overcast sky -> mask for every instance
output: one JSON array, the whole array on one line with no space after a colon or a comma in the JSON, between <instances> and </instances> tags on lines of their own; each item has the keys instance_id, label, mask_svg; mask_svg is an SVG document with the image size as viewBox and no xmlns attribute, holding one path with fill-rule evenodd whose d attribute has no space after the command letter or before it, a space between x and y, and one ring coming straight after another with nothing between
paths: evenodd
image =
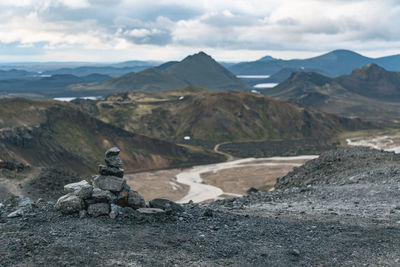
<instances>
[{"instance_id":1,"label":"overcast sky","mask_svg":"<svg viewBox=\"0 0 400 267\"><path fill-rule=\"evenodd\" d=\"M302 58L341 48L350 49L369 56L379 56L400 53L400 1L394 0L184 0L0 0L0 61L86 61L113 62L137 59L146 60L177 60L202 50L219 60L231 61L252 60L267 55L282 58Z\"/></svg>"}]
</instances>

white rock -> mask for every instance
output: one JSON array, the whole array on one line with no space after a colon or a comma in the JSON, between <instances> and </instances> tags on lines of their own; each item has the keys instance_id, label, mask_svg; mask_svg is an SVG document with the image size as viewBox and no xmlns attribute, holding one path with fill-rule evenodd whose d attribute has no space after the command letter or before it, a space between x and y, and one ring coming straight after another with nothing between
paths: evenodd
<instances>
[{"instance_id":1,"label":"white rock","mask_svg":"<svg viewBox=\"0 0 400 267\"><path fill-rule=\"evenodd\" d=\"M72 193L70 193L59 198L56 204L55 203L55 208L63 213L67 213L66 214L78 212L83 209L83 203L82 199L78 196Z\"/></svg>"},{"instance_id":2,"label":"white rock","mask_svg":"<svg viewBox=\"0 0 400 267\"><path fill-rule=\"evenodd\" d=\"M82 181L75 183L68 184L64 186L64 189L65 193L72 193L78 196L83 199L90 198L93 190L93 186L89 184L86 180L82 180Z\"/></svg>"},{"instance_id":3,"label":"white rock","mask_svg":"<svg viewBox=\"0 0 400 267\"><path fill-rule=\"evenodd\" d=\"M11 218L19 217L24 215L24 209L22 208L20 208L15 211L11 213L6 217Z\"/></svg>"}]
</instances>

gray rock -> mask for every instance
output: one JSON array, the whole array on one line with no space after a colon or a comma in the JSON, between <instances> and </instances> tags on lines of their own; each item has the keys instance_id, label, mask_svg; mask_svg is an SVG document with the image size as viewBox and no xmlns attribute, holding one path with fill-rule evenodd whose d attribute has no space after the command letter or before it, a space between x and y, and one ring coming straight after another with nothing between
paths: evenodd
<instances>
[{"instance_id":1,"label":"gray rock","mask_svg":"<svg viewBox=\"0 0 400 267\"><path fill-rule=\"evenodd\" d=\"M174 202L167 199L159 198L157 198L150 201L149 204L151 208L157 208L165 210L167 212L180 212L184 211L184 208L180 205Z\"/></svg>"},{"instance_id":2,"label":"gray rock","mask_svg":"<svg viewBox=\"0 0 400 267\"><path fill-rule=\"evenodd\" d=\"M79 213L79 217L82 218L88 217L87 216L87 211L85 210L81 210Z\"/></svg>"},{"instance_id":3,"label":"gray rock","mask_svg":"<svg viewBox=\"0 0 400 267\"><path fill-rule=\"evenodd\" d=\"M10 218L13 218L23 216L25 212L23 208L20 208L15 211L7 215L9 216L6 217Z\"/></svg>"},{"instance_id":4,"label":"gray rock","mask_svg":"<svg viewBox=\"0 0 400 267\"><path fill-rule=\"evenodd\" d=\"M123 178L118 177L114 176L105 176L101 175L99 176L95 176L94 181L94 186L101 189L106 190L108 190L114 192L120 192L123 188L126 182Z\"/></svg>"},{"instance_id":5,"label":"gray rock","mask_svg":"<svg viewBox=\"0 0 400 267\"><path fill-rule=\"evenodd\" d=\"M116 203L121 206L126 207L124 206L128 206L128 199L130 188L126 183L121 191L118 195L118 199Z\"/></svg>"},{"instance_id":6,"label":"gray rock","mask_svg":"<svg viewBox=\"0 0 400 267\"><path fill-rule=\"evenodd\" d=\"M106 203L95 203L97 204L93 204L88 207L88 214L94 217L97 217L103 215L108 215L110 212L110 204Z\"/></svg>"},{"instance_id":7,"label":"gray rock","mask_svg":"<svg viewBox=\"0 0 400 267\"><path fill-rule=\"evenodd\" d=\"M127 206L128 206L134 209L144 208L146 207L146 203L144 199L141 197L139 193L133 190L130 190L128 193Z\"/></svg>"},{"instance_id":8,"label":"gray rock","mask_svg":"<svg viewBox=\"0 0 400 267\"><path fill-rule=\"evenodd\" d=\"M134 215L135 219L142 220L156 219L160 219L165 217L166 213L164 210L155 208L140 208L136 210L135 211Z\"/></svg>"},{"instance_id":9,"label":"gray rock","mask_svg":"<svg viewBox=\"0 0 400 267\"><path fill-rule=\"evenodd\" d=\"M47 203L43 198L39 198L35 203L36 206L38 207L42 207L46 205Z\"/></svg>"},{"instance_id":10,"label":"gray rock","mask_svg":"<svg viewBox=\"0 0 400 267\"><path fill-rule=\"evenodd\" d=\"M93 186L89 184L86 180L82 180L82 181L75 183L68 184L64 186L64 192L67 193L72 193L78 196L83 199L85 199L90 198L93 190Z\"/></svg>"},{"instance_id":11,"label":"gray rock","mask_svg":"<svg viewBox=\"0 0 400 267\"><path fill-rule=\"evenodd\" d=\"M31 199L27 197L20 197L18 203L18 207L29 207L27 206L31 207L33 203Z\"/></svg>"},{"instance_id":12,"label":"gray rock","mask_svg":"<svg viewBox=\"0 0 400 267\"><path fill-rule=\"evenodd\" d=\"M70 193L59 198L55 204L55 208L63 213L68 214L78 212L83 209L83 202L81 198L77 196L72 193Z\"/></svg>"},{"instance_id":13,"label":"gray rock","mask_svg":"<svg viewBox=\"0 0 400 267\"><path fill-rule=\"evenodd\" d=\"M124 175L124 170L119 168L111 167L103 165L99 165L99 174L101 175L108 176L112 176L121 177L121 179Z\"/></svg>"},{"instance_id":14,"label":"gray rock","mask_svg":"<svg viewBox=\"0 0 400 267\"><path fill-rule=\"evenodd\" d=\"M294 256L298 256L297 257L301 255L300 251L297 249L293 249L291 250L290 250L289 254Z\"/></svg>"},{"instance_id":15,"label":"gray rock","mask_svg":"<svg viewBox=\"0 0 400 267\"><path fill-rule=\"evenodd\" d=\"M203 216L209 217L212 217L213 215L213 210L209 208L208 208L204 211Z\"/></svg>"},{"instance_id":16,"label":"gray rock","mask_svg":"<svg viewBox=\"0 0 400 267\"><path fill-rule=\"evenodd\" d=\"M161 209L155 208L140 208L136 210L136 212L142 214L146 215L150 215L165 214L165 211Z\"/></svg>"},{"instance_id":17,"label":"gray rock","mask_svg":"<svg viewBox=\"0 0 400 267\"><path fill-rule=\"evenodd\" d=\"M114 194L107 190L103 190L99 188L94 188L92 194L92 196L90 200L93 200L93 203L91 203L90 201L86 202L89 204L97 203L109 202L110 203L114 202L117 198Z\"/></svg>"},{"instance_id":18,"label":"gray rock","mask_svg":"<svg viewBox=\"0 0 400 267\"><path fill-rule=\"evenodd\" d=\"M113 147L111 148L105 152L105 155L106 157L119 155L120 151L121 150L117 147Z\"/></svg>"},{"instance_id":19,"label":"gray rock","mask_svg":"<svg viewBox=\"0 0 400 267\"><path fill-rule=\"evenodd\" d=\"M121 160L119 156L110 156L105 158L105 163L106 161L107 166L117 168L122 168L123 166L122 160Z\"/></svg>"},{"instance_id":20,"label":"gray rock","mask_svg":"<svg viewBox=\"0 0 400 267\"><path fill-rule=\"evenodd\" d=\"M112 210L109 214L109 217L112 219L117 219L115 218L119 215L113 211Z\"/></svg>"},{"instance_id":21,"label":"gray rock","mask_svg":"<svg viewBox=\"0 0 400 267\"><path fill-rule=\"evenodd\" d=\"M117 213L122 213L123 208L121 206L113 204L111 204L111 211L113 211Z\"/></svg>"},{"instance_id":22,"label":"gray rock","mask_svg":"<svg viewBox=\"0 0 400 267\"><path fill-rule=\"evenodd\" d=\"M0 202L0 209L4 208L6 206L4 204Z\"/></svg>"},{"instance_id":23,"label":"gray rock","mask_svg":"<svg viewBox=\"0 0 400 267\"><path fill-rule=\"evenodd\" d=\"M123 215L128 216L134 215L135 211L135 210L129 207L123 207L122 212Z\"/></svg>"},{"instance_id":24,"label":"gray rock","mask_svg":"<svg viewBox=\"0 0 400 267\"><path fill-rule=\"evenodd\" d=\"M120 206L113 204L111 204L111 211L109 215L111 219L114 219L121 214L122 214L123 208Z\"/></svg>"}]
</instances>

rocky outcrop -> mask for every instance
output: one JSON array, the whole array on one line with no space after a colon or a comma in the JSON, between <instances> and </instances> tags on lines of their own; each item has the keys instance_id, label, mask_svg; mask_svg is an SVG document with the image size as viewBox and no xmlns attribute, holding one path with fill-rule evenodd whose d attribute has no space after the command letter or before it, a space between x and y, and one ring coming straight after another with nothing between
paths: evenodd
<instances>
[{"instance_id":1,"label":"rocky outcrop","mask_svg":"<svg viewBox=\"0 0 400 267\"><path fill-rule=\"evenodd\" d=\"M122 161L119 156L120 151L116 146L105 152L105 161L106 165L99 165L99 175L94 175L91 183L84 180L77 183L68 184L64 186L64 190L67 194L58 199L55 208L65 214L79 213L81 218L87 215L95 217L106 215L113 219L122 214L126 213L142 219L152 215L158 217L171 212L180 212L184 210L180 205L165 199L155 199L151 201L150 208L146 207L146 202L138 192L130 188L123 177L124 172Z\"/></svg>"}]
</instances>

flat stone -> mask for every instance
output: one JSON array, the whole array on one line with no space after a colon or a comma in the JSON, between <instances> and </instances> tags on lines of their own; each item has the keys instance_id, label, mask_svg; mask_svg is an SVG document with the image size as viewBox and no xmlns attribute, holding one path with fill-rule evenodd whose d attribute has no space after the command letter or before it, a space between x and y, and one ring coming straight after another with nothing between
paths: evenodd
<instances>
[{"instance_id":1,"label":"flat stone","mask_svg":"<svg viewBox=\"0 0 400 267\"><path fill-rule=\"evenodd\" d=\"M122 168L123 164L123 163L120 157L118 155L116 156L109 156L105 158L105 163L108 165L106 166L117 168Z\"/></svg>"},{"instance_id":2,"label":"flat stone","mask_svg":"<svg viewBox=\"0 0 400 267\"><path fill-rule=\"evenodd\" d=\"M164 219L166 215L166 213L164 210L155 208L140 208L136 210L135 209L134 217L135 219L140 220L147 220L160 219Z\"/></svg>"},{"instance_id":3,"label":"flat stone","mask_svg":"<svg viewBox=\"0 0 400 267\"><path fill-rule=\"evenodd\" d=\"M99 165L98 170L99 168L99 173L100 175L109 176L114 176L122 178L124 175L124 170L119 168L111 167L103 165Z\"/></svg>"},{"instance_id":4,"label":"flat stone","mask_svg":"<svg viewBox=\"0 0 400 267\"><path fill-rule=\"evenodd\" d=\"M15 211L7 215L9 216L6 217L11 218L20 217L24 215L24 213L25 213L23 208L20 208Z\"/></svg>"},{"instance_id":5,"label":"flat stone","mask_svg":"<svg viewBox=\"0 0 400 267\"><path fill-rule=\"evenodd\" d=\"M105 152L105 155L106 157L119 155L120 151L121 150L117 147L113 147L111 148Z\"/></svg>"},{"instance_id":6,"label":"flat stone","mask_svg":"<svg viewBox=\"0 0 400 267\"><path fill-rule=\"evenodd\" d=\"M93 200L94 203L101 203L106 202L110 203L114 202L117 198L117 196L107 190L103 190L99 188L94 188L92 194L92 196L90 200ZM88 204L93 204L89 202L88 202Z\"/></svg>"},{"instance_id":7,"label":"flat stone","mask_svg":"<svg viewBox=\"0 0 400 267\"><path fill-rule=\"evenodd\" d=\"M56 205L55 203L55 208L63 213L67 214L74 213L78 212L83 209L83 202L81 198L72 193L71 193L61 197L58 199Z\"/></svg>"},{"instance_id":8,"label":"flat stone","mask_svg":"<svg viewBox=\"0 0 400 267\"><path fill-rule=\"evenodd\" d=\"M118 177L114 176L108 176L98 175L100 176L95 176L94 181L94 186L101 189L106 190L108 190L114 192L120 192L123 188L126 182L123 178Z\"/></svg>"},{"instance_id":9,"label":"flat stone","mask_svg":"<svg viewBox=\"0 0 400 267\"><path fill-rule=\"evenodd\" d=\"M103 215L108 215L110 212L110 204L106 203L95 203L97 204L93 204L88 207L88 214L94 217L97 217Z\"/></svg>"},{"instance_id":10,"label":"flat stone","mask_svg":"<svg viewBox=\"0 0 400 267\"><path fill-rule=\"evenodd\" d=\"M140 208L135 211L141 214L151 215L160 214L165 214L165 211L161 209L155 208Z\"/></svg>"},{"instance_id":11,"label":"flat stone","mask_svg":"<svg viewBox=\"0 0 400 267\"><path fill-rule=\"evenodd\" d=\"M184 208L180 205L174 202L167 199L159 198L157 198L150 201L149 204L151 208L157 208L165 210L167 212L180 212L184 211Z\"/></svg>"},{"instance_id":12,"label":"flat stone","mask_svg":"<svg viewBox=\"0 0 400 267\"><path fill-rule=\"evenodd\" d=\"M86 180L82 180L82 181L75 183L68 184L64 186L64 192L67 193L72 193L78 196L83 199L85 199L90 198L93 190L93 186L89 184Z\"/></svg>"}]
</instances>

